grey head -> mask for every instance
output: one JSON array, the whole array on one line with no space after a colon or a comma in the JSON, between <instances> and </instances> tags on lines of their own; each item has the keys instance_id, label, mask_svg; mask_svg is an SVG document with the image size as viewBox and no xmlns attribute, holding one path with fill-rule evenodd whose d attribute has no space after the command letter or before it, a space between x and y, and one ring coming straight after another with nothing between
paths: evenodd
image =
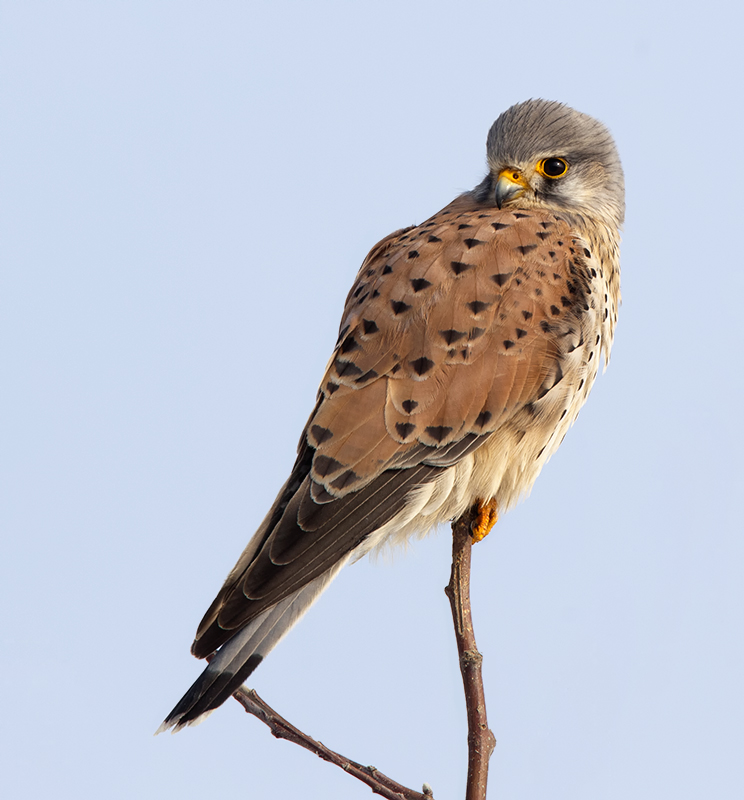
<instances>
[{"instance_id":1,"label":"grey head","mask_svg":"<svg viewBox=\"0 0 744 800\"><path fill-rule=\"evenodd\" d=\"M624 219L624 176L616 146L607 128L599 121L558 102L536 99L516 104L500 115L489 131L487 142L488 175L475 191L478 199L485 202L491 201L500 207L541 208L583 214L619 229Z\"/></svg>"}]
</instances>

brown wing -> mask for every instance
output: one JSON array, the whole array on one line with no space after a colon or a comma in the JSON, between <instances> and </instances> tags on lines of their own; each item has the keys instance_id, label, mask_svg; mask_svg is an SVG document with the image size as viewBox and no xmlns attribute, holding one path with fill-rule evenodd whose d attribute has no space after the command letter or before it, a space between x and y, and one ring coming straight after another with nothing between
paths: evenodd
<instances>
[{"instance_id":1,"label":"brown wing","mask_svg":"<svg viewBox=\"0 0 744 800\"><path fill-rule=\"evenodd\" d=\"M266 519L203 620L191 651L205 657L256 615L331 568L375 530L395 516L410 489L427 482L485 441L505 420L544 394L561 379L558 338L577 332L568 317L581 315L585 292L578 290L576 239L566 221L550 213L499 210L480 204L465 194L422 225L396 232L378 244L367 257L347 298L338 345L323 378L316 407L304 431L293 472Z\"/></svg>"}]
</instances>

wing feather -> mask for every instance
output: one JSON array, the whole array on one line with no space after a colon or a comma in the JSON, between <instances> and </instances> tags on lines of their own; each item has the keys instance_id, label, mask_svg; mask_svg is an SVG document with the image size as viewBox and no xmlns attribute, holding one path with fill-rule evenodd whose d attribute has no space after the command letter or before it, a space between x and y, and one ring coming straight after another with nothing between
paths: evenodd
<instances>
[{"instance_id":1,"label":"wing feather","mask_svg":"<svg viewBox=\"0 0 744 800\"><path fill-rule=\"evenodd\" d=\"M481 446L492 434L560 380L561 343L557 339L577 334L567 321L558 331L554 320L583 299L568 294L575 256L569 223L556 214L499 210L478 203L472 195L464 195L422 225L395 232L374 247L364 262L347 299L338 343L322 381L317 405L306 426L293 472L267 517L202 622L192 652L204 657L230 638L234 632L329 571L402 510L413 490L436 479L443 471Z\"/></svg>"}]
</instances>

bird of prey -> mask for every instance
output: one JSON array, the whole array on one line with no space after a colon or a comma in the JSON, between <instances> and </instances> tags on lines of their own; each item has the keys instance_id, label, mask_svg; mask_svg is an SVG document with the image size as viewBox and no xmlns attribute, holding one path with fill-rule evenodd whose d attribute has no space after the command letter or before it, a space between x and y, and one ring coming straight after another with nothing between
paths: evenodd
<instances>
[{"instance_id":1,"label":"bird of prey","mask_svg":"<svg viewBox=\"0 0 744 800\"><path fill-rule=\"evenodd\" d=\"M338 341L320 385L317 402L301 435L295 467L198 627L192 654L213 659L160 727L178 729L198 721L230 697L329 584L343 566L383 544L399 541L474 509L473 539L482 539L501 513L528 491L574 421L597 375L600 360L609 360L619 301L619 232L624 216L624 176L613 138L602 123L561 103L534 99L510 107L495 121L487 137L487 173L482 182L421 224L396 231L374 246L362 265L346 300Z\"/></svg>"}]
</instances>

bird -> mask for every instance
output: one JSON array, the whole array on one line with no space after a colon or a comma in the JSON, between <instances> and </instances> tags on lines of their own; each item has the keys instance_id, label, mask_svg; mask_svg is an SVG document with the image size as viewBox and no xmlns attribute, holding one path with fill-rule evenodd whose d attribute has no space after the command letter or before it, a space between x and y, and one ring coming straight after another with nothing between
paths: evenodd
<instances>
[{"instance_id":1,"label":"bird","mask_svg":"<svg viewBox=\"0 0 744 800\"><path fill-rule=\"evenodd\" d=\"M605 124L560 102L532 99L509 107L491 126L486 141L487 171L482 181L421 224L399 229L376 244L363 262L346 300L337 343L320 384L316 403L301 435L296 460L285 484L200 623L190 652L211 661L159 728L177 730L202 720L233 694L346 565L381 547L398 544L473 510L472 539L481 541L501 514L525 496L575 420L597 376L600 362L609 363L620 300L619 244L625 209L623 170L615 143Z\"/></svg>"}]
</instances>

